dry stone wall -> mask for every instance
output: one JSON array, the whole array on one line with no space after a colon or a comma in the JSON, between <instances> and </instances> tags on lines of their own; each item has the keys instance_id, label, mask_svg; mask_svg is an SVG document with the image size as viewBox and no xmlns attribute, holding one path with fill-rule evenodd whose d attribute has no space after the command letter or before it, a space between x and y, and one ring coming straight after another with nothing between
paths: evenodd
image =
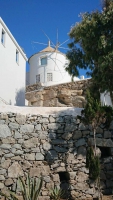
<instances>
[{"instance_id":1,"label":"dry stone wall","mask_svg":"<svg viewBox=\"0 0 113 200\"><path fill-rule=\"evenodd\" d=\"M85 104L85 96L86 90L89 86L91 83L91 79L84 79L86 80L81 80L74 82L66 83L52 86L46 87L42 87L40 83L35 84L33 85L27 86L26 91L26 98L28 101L30 106L53 107L78 107L83 108Z\"/></svg>"},{"instance_id":2,"label":"dry stone wall","mask_svg":"<svg viewBox=\"0 0 113 200\"><path fill-rule=\"evenodd\" d=\"M49 193L50 188L57 186L65 189L68 195L69 195L75 199L87 199L92 197L97 194L97 188L94 183L89 177L89 172L86 168L86 151L88 143L93 143L93 134L90 126L84 126L75 116L67 115L33 115L26 115L17 114L9 112L10 113L0 113L0 188L3 192L8 187L18 191L20 190L19 185L17 181L18 176L24 176L28 171L31 177L36 177L43 176L43 186L41 192L40 200L50 200ZM98 154L99 152L100 156L102 151L101 166L101 177L100 181L101 189L103 193L107 194L111 193L113 186L113 121L110 126L109 130L107 130L102 126L99 127L96 134L97 146Z\"/></svg>"}]
</instances>

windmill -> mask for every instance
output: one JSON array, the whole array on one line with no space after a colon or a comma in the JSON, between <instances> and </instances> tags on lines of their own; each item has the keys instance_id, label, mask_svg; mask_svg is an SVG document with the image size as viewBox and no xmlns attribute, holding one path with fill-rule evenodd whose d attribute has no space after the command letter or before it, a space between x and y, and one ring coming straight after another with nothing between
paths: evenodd
<instances>
[{"instance_id":1,"label":"windmill","mask_svg":"<svg viewBox=\"0 0 113 200\"><path fill-rule=\"evenodd\" d=\"M37 44L40 45L46 46L45 48L38 52L32 55L29 59L31 73L30 74L30 84L34 84L36 79L37 82L39 80L35 78L36 73L37 74L40 76L40 80L42 84L47 85L51 85L68 82L72 81L70 75L65 71L65 67L69 64L68 58L67 60L65 53L59 50L62 49L68 50L69 49L63 46L67 41L68 43L69 39L65 40L64 42L60 43L58 39L58 31L57 29L56 39L56 43L54 44L53 42L47 34L43 31L43 32L46 37L48 41L48 44L43 42L36 41L32 41L32 44L35 48ZM46 64L41 64L42 60L43 59L47 59ZM31 58L32 56L32 60Z\"/></svg>"}]
</instances>

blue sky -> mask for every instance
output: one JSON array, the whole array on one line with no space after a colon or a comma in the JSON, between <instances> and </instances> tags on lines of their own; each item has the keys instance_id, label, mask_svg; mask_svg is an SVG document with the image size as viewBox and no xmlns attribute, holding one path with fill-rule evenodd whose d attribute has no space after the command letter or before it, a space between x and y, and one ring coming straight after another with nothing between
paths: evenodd
<instances>
[{"instance_id":1,"label":"blue sky","mask_svg":"<svg viewBox=\"0 0 113 200\"><path fill-rule=\"evenodd\" d=\"M70 27L80 20L79 14L87 11L90 12L94 10L100 10L101 8L101 0L0 0L0 15L7 26L19 44L24 50L28 58L33 54L41 50L47 46L40 45L38 44L34 44L33 41L37 42L48 43L48 38L44 35L43 31L47 34L54 44L56 44L57 32L58 29L58 39L60 43L62 43L69 38L68 34L70 30ZM60 49L62 52L66 53L66 50ZM67 47L67 43L66 42L63 46L63 47ZM81 71L80 73L81 75L85 72ZM27 71L28 69L28 63L27 65Z\"/></svg>"}]
</instances>

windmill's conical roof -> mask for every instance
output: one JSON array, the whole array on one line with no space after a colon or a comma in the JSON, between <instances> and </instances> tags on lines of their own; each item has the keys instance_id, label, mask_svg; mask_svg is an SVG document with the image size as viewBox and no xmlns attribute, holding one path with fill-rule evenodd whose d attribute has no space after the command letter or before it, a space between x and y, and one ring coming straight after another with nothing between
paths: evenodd
<instances>
[{"instance_id":1,"label":"windmill's conical roof","mask_svg":"<svg viewBox=\"0 0 113 200\"><path fill-rule=\"evenodd\" d=\"M59 52L60 54L60 51L56 50L57 49L50 47L52 46L49 46L44 49L39 52Z\"/></svg>"}]
</instances>

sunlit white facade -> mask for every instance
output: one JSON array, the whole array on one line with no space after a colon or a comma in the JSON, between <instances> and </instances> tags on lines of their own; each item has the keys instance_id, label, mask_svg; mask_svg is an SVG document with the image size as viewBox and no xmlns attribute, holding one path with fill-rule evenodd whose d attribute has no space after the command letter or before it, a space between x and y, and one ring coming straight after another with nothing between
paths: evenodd
<instances>
[{"instance_id":1,"label":"sunlit white facade","mask_svg":"<svg viewBox=\"0 0 113 200\"><path fill-rule=\"evenodd\" d=\"M24 106L25 104L25 84L26 68L26 64L27 58L25 54L22 50L13 36L6 25L0 17L0 105L7 104L20 106Z\"/></svg>"},{"instance_id":2,"label":"sunlit white facade","mask_svg":"<svg viewBox=\"0 0 113 200\"><path fill-rule=\"evenodd\" d=\"M69 62L64 54L57 50L56 50L49 45L48 47L41 51L31 56L29 59L30 70L28 74L27 75L27 79L26 81L27 85L31 85L40 82L42 85L47 86L54 85L62 83L71 82L71 77L65 69ZM75 80L77 80L80 78L75 77L74 81Z\"/></svg>"}]
</instances>

